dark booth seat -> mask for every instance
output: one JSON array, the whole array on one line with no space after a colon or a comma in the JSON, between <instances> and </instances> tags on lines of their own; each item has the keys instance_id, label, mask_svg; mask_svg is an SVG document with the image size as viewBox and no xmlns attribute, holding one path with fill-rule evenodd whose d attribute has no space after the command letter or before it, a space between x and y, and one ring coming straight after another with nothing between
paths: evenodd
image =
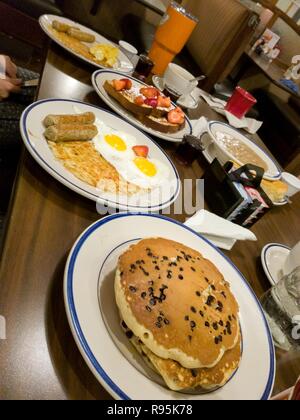
<instances>
[{"instance_id":1,"label":"dark booth seat","mask_svg":"<svg viewBox=\"0 0 300 420\"><path fill-rule=\"evenodd\" d=\"M284 168L288 167L300 153L300 106L298 101L290 99L289 103L285 102L280 98L273 94L264 90L260 89L254 92L254 95L258 101L257 105L261 118L264 122L262 127L259 132L260 136L269 149Z\"/></svg>"},{"instance_id":2,"label":"dark booth seat","mask_svg":"<svg viewBox=\"0 0 300 420\"><path fill-rule=\"evenodd\" d=\"M29 16L37 19L44 14L51 14L62 15L62 12L55 0L1 0L2 2L7 4L16 9Z\"/></svg>"}]
</instances>

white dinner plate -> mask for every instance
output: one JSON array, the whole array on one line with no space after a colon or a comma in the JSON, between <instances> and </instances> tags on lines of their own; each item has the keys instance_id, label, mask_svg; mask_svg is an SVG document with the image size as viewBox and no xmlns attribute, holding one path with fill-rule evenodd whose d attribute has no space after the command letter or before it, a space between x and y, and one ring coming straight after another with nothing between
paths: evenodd
<instances>
[{"instance_id":1,"label":"white dinner plate","mask_svg":"<svg viewBox=\"0 0 300 420\"><path fill-rule=\"evenodd\" d=\"M237 160L227 152L225 153L223 148L219 146L215 138L215 133L219 131L223 132L232 136L238 139L244 143L254 151L258 156L264 160L268 167L268 170L264 174L264 179L271 181L275 181L281 179L282 172L278 166L270 156L261 148L238 130L225 123L217 121L212 121L208 123L208 132L204 134L205 138L204 143L207 148L203 154L210 163L217 157L221 162L221 163L225 163L230 160Z\"/></svg>"},{"instance_id":2,"label":"white dinner plate","mask_svg":"<svg viewBox=\"0 0 300 420\"><path fill-rule=\"evenodd\" d=\"M272 286L276 285L282 278L284 274L283 271L284 265L291 250L291 248L287 246L280 244L272 243L265 246L262 251L261 258L263 268L266 275Z\"/></svg>"},{"instance_id":3,"label":"white dinner plate","mask_svg":"<svg viewBox=\"0 0 300 420\"><path fill-rule=\"evenodd\" d=\"M63 48L77 57L93 65L94 66L102 69L106 67L96 63L79 54L75 52L70 48L63 44L60 40L55 37L49 28L51 27L53 21L56 20L78 28L83 31L95 36L96 40L94 43L83 43L90 47L96 44L108 44L113 46L118 47L117 45L107 39L96 32L78 23L66 18L59 16L47 14L48 15L42 15L39 19L40 26L43 30L52 40L58 44ZM117 63L115 69L123 73L129 73L133 71L133 65L126 55L120 50Z\"/></svg>"},{"instance_id":4,"label":"white dinner plate","mask_svg":"<svg viewBox=\"0 0 300 420\"><path fill-rule=\"evenodd\" d=\"M184 128L178 132L174 134L165 134L147 127L136 119L133 114L132 114L123 107L114 99L109 96L105 90L103 86L106 80L111 80L122 77L122 74L116 71L112 70L99 70L94 73L92 77L92 82L94 87L96 91L100 97L111 109L136 126L146 132L154 136L167 141L174 142L182 142L184 136L187 135L192 134L192 126L190 120L186 115L186 123ZM134 82L134 84L140 86L147 86L144 83L130 76L125 76Z\"/></svg>"},{"instance_id":5,"label":"white dinner plate","mask_svg":"<svg viewBox=\"0 0 300 420\"><path fill-rule=\"evenodd\" d=\"M22 137L26 147L35 160L50 174L60 182L74 191L96 202L100 205L104 205L110 208L136 212L156 212L170 206L177 198L180 192L181 184L177 170L171 161L164 152L153 140L138 129L112 113L92 105L73 100L53 99L39 101L29 106L23 113L20 122L20 126ZM130 197L105 193L99 189L89 185L78 178L66 169L53 155L43 134L45 130L43 125L43 121L48 114L73 114L78 112L93 112L98 120L103 122L108 126L126 133L135 137L138 145L145 145L149 147L149 153L150 157L163 163L169 170L169 176L165 181L161 188L154 189L151 193L142 194L136 194Z\"/></svg>"},{"instance_id":6,"label":"white dinner plate","mask_svg":"<svg viewBox=\"0 0 300 420\"><path fill-rule=\"evenodd\" d=\"M139 214L117 214L100 220L87 229L76 242L69 256L65 271L64 286L65 305L71 329L82 356L95 376L111 395L117 399L148 400L231 400L247 400L268 399L272 394L275 372L275 357L272 337L261 306L249 284L231 261L209 242L190 229L175 221L159 215ZM226 386L206 395L195 395L172 392L162 382L147 366L132 347L121 328L119 315L114 296L114 276L119 256L131 245L143 238L162 237L180 242L198 251L215 264L228 282L240 306L240 319L243 341L243 352L241 364L238 370Z\"/></svg>"}]
</instances>

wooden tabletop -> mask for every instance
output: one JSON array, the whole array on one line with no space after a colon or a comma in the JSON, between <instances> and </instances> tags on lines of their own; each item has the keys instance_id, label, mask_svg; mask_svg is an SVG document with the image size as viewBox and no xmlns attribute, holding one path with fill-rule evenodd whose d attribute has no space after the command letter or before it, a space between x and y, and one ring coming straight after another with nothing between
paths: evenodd
<instances>
[{"instance_id":1,"label":"wooden tabletop","mask_svg":"<svg viewBox=\"0 0 300 420\"><path fill-rule=\"evenodd\" d=\"M249 59L268 77L268 79L274 84L281 89L294 96L298 98L300 97L300 95L283 85L280 81L284 76L286 69L277 64L276 60L271 63L267 60L257 54L253 51L247 51L245 52Z\"/></svg>"},{"instance_id":2,"label":"wooden tabletop","mask_svg":"<svg viewBox=\"0 0 300 420\"><path fill-rule=\"evenodd\" d=\"M2 257L0 276L0 314L7 319L7 340L0 340L0 399L106 399L110 397L89 371L78 350L72 337L66 317L63 300L63 275L67 256L75 240L88 226L99 218L94 203L72 192L48 175L25 151L20 167L11 208L10 219ZM258 242L239 243L229 255L248 280L259 297L270 287L262 270L259 260L262 247L271 241L293 246L300 238L299 216L300 212L300 196L289 206L276 208L259 222L253 230L258 238ZM47 58L38 99L53 97L78 99L104 106L91 87L90 78L93 69L64 52L61 48L51 45ZM300 354L278 354L278 360L275 393L291 387L295 382L300 372ZM200 178L206 165L204 160L187 169L177 165L181 178ZM213 119L221 119L206 104L201 103L196 114ZM174 152L174 144L159 142L171 157ZM183 221L184 216L178 218Z\"/></svg>"}]
</instances>

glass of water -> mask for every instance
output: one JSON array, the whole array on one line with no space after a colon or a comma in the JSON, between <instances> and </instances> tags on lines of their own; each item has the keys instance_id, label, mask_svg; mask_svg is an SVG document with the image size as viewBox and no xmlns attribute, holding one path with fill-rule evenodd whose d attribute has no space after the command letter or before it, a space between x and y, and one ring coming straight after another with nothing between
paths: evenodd
<instances>
[{"instance_id":1,"label":"glass of water","mask_svg":"<svg viewBox=\"0 0 300 420\"><path fill-rule=\"evenodd\" d=\"M300 351L300 265L290 274L282 278L283 279L262 297L261 302L271 329L275 345L280 348L287 351L293 350Z\"/></svg>"}]
</instances>

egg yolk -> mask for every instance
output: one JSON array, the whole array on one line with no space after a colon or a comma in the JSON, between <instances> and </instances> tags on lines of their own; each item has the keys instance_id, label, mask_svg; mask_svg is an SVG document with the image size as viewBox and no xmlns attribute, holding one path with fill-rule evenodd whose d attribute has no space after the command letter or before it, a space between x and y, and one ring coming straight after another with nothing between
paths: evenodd
<instances>
[{"instance_id":1,"label":"egg yolk","mask_svg":"<svg viewBox=\"0 0 300 420\"><path fill-rule=\"evenodd\" d=\"M157 173L157 169L155 165L153 163L146 159L141 157L139 157L134 160L134 163L136 166L145 176L150 177L154 177Z\"/></svg>"},{"instance_id":2,"label":"egg yolk","mask_svg":"<svg viewBox=\"0 0 300 420\"><path fill-rule=\"evenodd\" d=\"M116 135L106 135L105 137L105 141L114 149L120 152L124 152L128 149L127 148L126 144L123 139Z\"/></svg>"}]
</instances>

